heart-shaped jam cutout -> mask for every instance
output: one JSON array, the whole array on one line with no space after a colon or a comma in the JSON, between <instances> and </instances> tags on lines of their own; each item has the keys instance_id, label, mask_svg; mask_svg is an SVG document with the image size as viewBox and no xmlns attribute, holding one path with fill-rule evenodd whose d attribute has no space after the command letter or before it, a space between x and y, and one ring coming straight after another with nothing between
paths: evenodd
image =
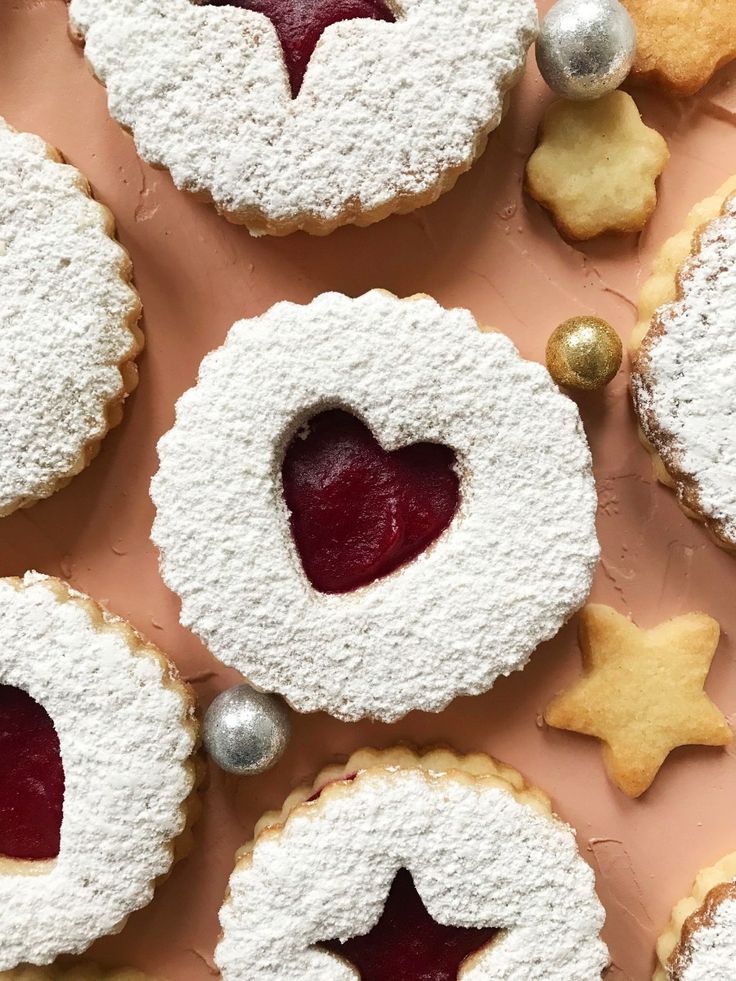
<instances>
[{"instance_id":1,"label":"heart-shaped jam cutout","mask_svg":"<svg viewBox=\"0 0 736 981\"><path fill-rule=\"evenodd\" d=\"M492 941L499 931L495 928L472 928L448 926L437 923L427 911L417 891L410 873L405 869L400 869L392 883L381 917L369 933L345 941L333 940L323 942L319 946L337 954L356 968L362 981L457 981L459 970L466 959Z\"/></svg>"},{"instance_id":2,"label":"heart-shaped jam cutout","mask_svg":"<svg viewBox=\"0 0 736 981\"><path fill-rule=\"evenodd\" d=\"M205 0L205 5L238 7L264 14L272 21L280 42L289 78L293 99L298 95L311 57L325 29L332 24L351 19L368 19L394 22L395 18L390 8L381 0Z\"/></svg>"},{"instance_id":3,"label":"heart-shaped jam cutout","mask_svg":"<svg viewBox=\"0 0 736 981\"><path fill-rule=\"evenodd\" d=\"M64 793L64 774L58 737L52 721L43 707L21 689L7 685L0 685L0 856L25 860L46 860L58 857Z\"/></svg>"},{"instance_id":4,"label":"heart-shaped jam cutout","mask_svg":"<svg viewBox=\"0 0 736 981\"><path fill-rule=\"evenodd\" d=\"M449 526L460 504L460 484L455 468L456 457L452 449L436 443L416 443L388 453L359 419L342 410L329 410L314 417L295 436L286 451L282 469L284 500L290 512L291 530L308 579L316 590L325 593L346 593L394 572L420 554Z\"/></svg>"}]
</instances>

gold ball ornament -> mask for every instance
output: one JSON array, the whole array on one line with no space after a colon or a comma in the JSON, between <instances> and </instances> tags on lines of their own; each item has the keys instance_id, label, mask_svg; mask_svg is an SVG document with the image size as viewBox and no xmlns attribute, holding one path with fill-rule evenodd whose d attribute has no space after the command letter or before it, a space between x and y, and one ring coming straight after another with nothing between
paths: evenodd
<instances>
[{"instance_id":1,"label":"gold ball ornament","mask_svg":"<svg viewBox=\"0 0 736 981\"><path fill-rule=\"evenodd\" d=\"M563 386L589 391L599 390L604 387L615 377L621 366L623 355L622 341L610 324L599 318L582 316L569 319L557 327L549 339L546 350L546 361L548 370L556 383Z\"/></svg>"}]
</instances>

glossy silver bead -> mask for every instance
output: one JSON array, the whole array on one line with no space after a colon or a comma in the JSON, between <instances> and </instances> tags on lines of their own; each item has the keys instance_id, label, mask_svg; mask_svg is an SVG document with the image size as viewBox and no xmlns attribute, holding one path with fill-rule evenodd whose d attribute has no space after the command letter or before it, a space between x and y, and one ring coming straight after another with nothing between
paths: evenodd
<instances>
[{"instance_id":1,"label":"glossy silver bead","mask_svg":"<svg viewBox=\"0 0 736 981\"><path fill-rule=\"evenodd\" d=\"M543 20L536 46L537 63L544 79L552 90L566 99L583 101L597 99L614 90L624 81L632 67L636 51L636 29L628 12L618 0L558 0Z\"/></svg>"},{"instance_id":2,"label":"glossy silver bead","mask_svg":"<svg viewBox=\"0 0 736 981\"><path fill-rule=\"evenodd\" d=\"M248 775L262 772L272 767L285 750L289 740L291 728L289 708L278 697L260 692L248 685L243 684L222 692L215 698L206 712L203 724L203 741L208 754L219 767L228 772L240 775Z\"/></svg>"}]
</instances>

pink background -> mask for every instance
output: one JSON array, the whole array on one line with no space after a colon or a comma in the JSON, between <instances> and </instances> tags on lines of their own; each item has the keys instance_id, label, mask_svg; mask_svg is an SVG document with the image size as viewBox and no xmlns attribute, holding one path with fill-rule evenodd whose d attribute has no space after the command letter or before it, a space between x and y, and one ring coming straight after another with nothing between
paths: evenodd
<instances>
[{"instance_id":1,"label":"pink background","mask_svg":"<svg viewBox=\"0 0 736 981\"><path fill-rule=\"evenodd\" d=\"M452 192L428 209L363 230L343 229L326 239L256 240L173 188L171 179L138 160L132 142L107 115L105 95L67 35L64 0L5 0L0 6L0 112L12 125L40 133L89 177L96 195L117 217L120 239L132 256L145 313L146 350L140 360L141 386L127 404L124 424L109 437L91 468L51 499L0 521L0 575L18 575L31 568L64 577L128 619L173 657L206 706L215 693L239 680L235 672L222 668L177 621L177 600L162 584L148 536L153 514L147 487L156 466L156 441L172 422L175 399L194 382L201 356L221 343L232 321L260 313L279 299L304 302L328 288L356 295L377 285L401 295L428 291L444 304L467 306L481 322L506 330L527 357L542 360L547 336L561 319L587 312L606 317L627 338L635 319L635 299L659 244L680 227L689 208L728 178L736 155L736 72L727 69L697 98L680 102L642 90L634 93L645 118L667 137L672 151L655 216L644 234L573 247L561 239L544 213L522 193L522 175L549 94L531 63L508 116L482 159ZM121 935L97 943L91 953L101 964L130 964L173 981L203 981L215 972L211 958L218 931L217 914L236 847L248 839L262 810L279 805L294 784L363 744L386 746L402 738L420 744L446 742L461 750L486 750L516 767L551 794L561 815L577 828L582 852L595 869L608 916L605 934L614 961L608 977L641 981L651 975L655 939L698 869L736 848L733 813L736 790L735 750L692 749L675 752L644 799L630 802L607 781L596 742L545 728L540 715L551 696L578 674L580 663L574 623L540 649L524 672L499 682L486 696L459 699L439 716L414 713L397 725L341 723L322 715L296 717L288 753L273 771L259 778L233 779L211 768L193 854L178 866L148 908L133 915ZM577 399L593 450L600 498L599 529L604 551L592 595L648 626L677 613L701 609L720 620L724 634L707 687L724 712L736 715L734 561L681 513L669 491L653 482L647 455L638 443L623 371L605 393Z\"/></svg>"}]
</instances>

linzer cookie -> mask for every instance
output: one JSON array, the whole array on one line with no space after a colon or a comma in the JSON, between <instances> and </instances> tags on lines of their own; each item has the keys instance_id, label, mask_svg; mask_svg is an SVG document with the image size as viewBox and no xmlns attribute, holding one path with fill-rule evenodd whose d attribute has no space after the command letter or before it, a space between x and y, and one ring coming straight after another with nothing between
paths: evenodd
<instances>
[{"instance_id":1,"label":"linzer cookie","mask_svg":"<svg viewBox=\"0 0 736 981\"><path fill-rule=\"evenodd\" d=\"M675 906L670 924L659 940L657 947L659 965L654 976L654 981L732 981L736 959L736 852L727 856L714 866L700 872L695 880L692 895Z\"/></svg>"},{"instance_id":2,"label":"linzer cookie","mask_svg":"<svg viewBox=\"0 0 736 981\"><path fill-rule=\"evenodd\" d=\"M459 977L481 981L504 978L520 981L596 981L608 963L607 950L599 936L605 913L595 893L593 873L578 854L573 831L553 815L549 800L515 771L481 754L461 758L448 750L419 756L406 749L357 752L343 767L326 770L312 786L292 793L280 813L267 814L257 826L255 840L240 851L220 917L223 933L214 957L225 981L272 981L277 978L318 978L322 981L343 981L348 978L438 981Z\"/></svg>"},{"instance_id":3,"label":"linzer cookie","mask_svg":"<svg viewBox=\"0 0 736 981\"><path fill-rule=\"evenodd\" d=\"M160 468L151 485L157 512L153 532L165 581L182 598L181 622L196 632L217 658L241 671L256 687L281 693L299 711L325 710L342 719L370 717L391 721L414 709L439 711L456 695L486 691L498 677L523 667L539 643L554 635L586 598L599 551L594 526L596 498L589 451L576 406L559 392L543 366L523 360L509 339L499 333L482 333L468 311L443 309L428 296L402 300L380 290L357 299L326 293L305 307L281 302L257 319L235 323L223 347L204 358L196 386L179 399L174 427L159 443Z\"/></svg>"},{"instance_id":4,"label":"linzer cookie","mask_svg":"<svg viewBox=\"0 0 736 981\"><path fill-rule=\"evenodd\" d=\"M29 573L24 579L0 579L0 971L27 964L48 965L60 954L83 952L97 937L120 930L129 914L150 902L156 881L170 870L176 847L191 812L195 772L192 760L197 734L192 695L163 654L136 634L128 625L56 579Z\"/></svg>"},{"instance_id":5,"label":"linzer cookie","mask_svg":"<svg viewBox=\"0 0 736 981\"><path fill-rule=\"evenodd\" d=\"M0 421L0 517L50 495L88 465L108 429L121 421L123 401L138 381L134 360L142 345L142 336L136 326L140 311L138 297L130 285L131 265L127 254L113 238L114 222L108 210L91 199L87 182L77 170L63 163L59 153L36 136L16 132L0 118Z\"/></svg>"},{"instance_id":6,"label":"linzer cookie","mask_svg":"<svg viewBox=\"0 0 736 981\"><path fill-rule=\"evenodd\" d=\"M720 544L736 550L736 426L734 422L734 395L736 391L736 320L733 315L736 289L736 178L693 211L683 232L666 244L640 299L639 322L633 338L635 358L632 374L633 399L646 444L654 455L656 476L674 488L680 502L689 515L705 522Z\"/></svg>"},{"instance_id":7,"label":"linzer cookie","mask_svg":"<svg viewBox=\"0 0 736 981\"><path fill-rule=\"evenodd\" d=\"M509 92L519 76L538 21L533 0L414 0L398 3L393 0L229 0L71 0L71 28L84 41L86 58L107 89L111 114L133 133L139 153L148 162L169 169L177 186L212 200L220 213L258 234L284 235L299 229L322 235L347 222L362 225L430 203L455 183L485 148L488 135L500 122Z\"/></svg>"}]
</instances>

